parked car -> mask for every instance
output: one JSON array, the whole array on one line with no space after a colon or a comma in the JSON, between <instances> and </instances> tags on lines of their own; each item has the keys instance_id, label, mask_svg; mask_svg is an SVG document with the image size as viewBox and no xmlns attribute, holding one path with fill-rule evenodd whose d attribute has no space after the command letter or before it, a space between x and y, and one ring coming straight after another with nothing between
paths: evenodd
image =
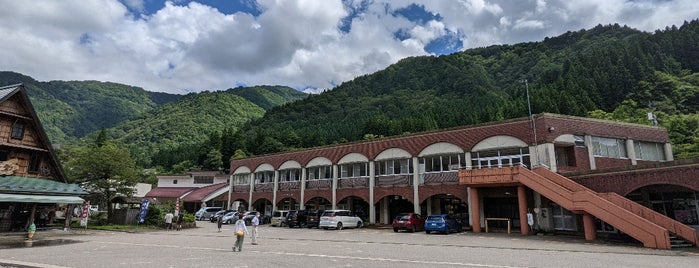
<instances>
[{"instance_id":1,"label":"parked car","mask_svg":"<svg viewBox=\"0 0 699 268\"><path fill-rule=\"evenodd\" d=\"M397 232L400 230L405 230L411 232L421 231L424 230L425 223L425 219L419 214L413 213L399 213L394 219L392 223L393 231Z\"/></svg>"},{"instance_id":2,"label":"parked car","mask_svg":"<svg viewBox=\"0 0 699 268\"><path fill-rule=\"evenodd\" d=\"M195 213L195 220L206 220L211 218L214 214L223 209L220 207L206 207L201 209Z\"/></svg>"},{"instance_id":3,"label":"parked car","mask_svg":"<svg viewBox=\"0 0 699 268\"><path fill-rule=\"evenodd\" d=\"M275 211L272 213L271 220L271 226L278 226L280 227L285 225L285 221L288 211L286 210L278 210L280 211Z\"/></svg>"},{"instance_id":4,"label":"parked car","mask_svg":"<svg viewBox=\"0 0 699 268\"><path fill-rule=\"evenodd\" d=\"M355 214L348 210L326 210L320 218L319 224L319 228L327 229L334 228L340 230L344 228L359 228L363 227L363 223L362 219Z\"/></svg>"},{"instance_id":5,"label":"parked car","mask_svg":"<svg viewBox=\"0 0 699 268\"><path fill-rule=\"evenodd\" d=\"M434 231L449 234L447 233L454 232L461 232L461 226L456 219L446 214L437 214L435 215L431 215L427 217L424 225L424 229L427 234Z\"/></svg>"},{"instance_id":6,"label":"parked car","mask_svg":"<svg viewBox=\"0 0 699 268\"><path fill-rule=\"evenodd\" d=\"M307 211L303 210L293 210L289 211L286 218L285 223L289 228L298 227L303 227L307 225Z\"/></svg>"},{"instance_id":7,"label":"parked car","mask_svg":"<svg viewBox=\"0 0 699 268\"><path fill-rule=\"evenodd\" d=\"M315 227L318 228L321 215L323 214L324 210L309 210L307 214L307 221L306 226L307 228L311 228Z\"/></svg>"},{"instance_id":8,"label":"parked car","mask_svg":"<svg viewBox=\"0 0 699 268\"><path fill-rule=\"evenodd\" d=\"M239 218L239 213L236 211L230 211L222 216L222 223L227 224L232 224L236 222Z\"/></svg>"},{"instance_id":9,"label":"parked car","mask_svg":"<svg viewBox=\"0 0 699 268\"><path fill-rule=\"evenodd\" d=\"M243 218L247 226L251 226L252 224L252 220L257 212L258 211L248 211L243 213ZM261 214L259 217L259 224L261 225L270 223L270 216Z\"/></svg>"},{"instance_id":10,"label":"parked car","mask_svg":"<svg viewBox=\"0 0 699 268\"><path fill-rule=\"evenodd\" d=\"M234 210L221 210L219 211L218 211L211 216L210 221L211 223L216 222L219 215L223 216L224 215L230 212L236 211Z\"/></svg>"}]
</instances>

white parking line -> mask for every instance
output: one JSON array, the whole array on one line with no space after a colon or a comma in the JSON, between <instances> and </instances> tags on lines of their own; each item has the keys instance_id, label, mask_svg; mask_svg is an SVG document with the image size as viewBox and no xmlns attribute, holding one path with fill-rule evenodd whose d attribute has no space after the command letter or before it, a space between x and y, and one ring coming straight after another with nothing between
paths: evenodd
<instances>
[{"instance_id":1,"label":"white parking line","mask_svg":"<svg viewBox=\"0 0 699 268\"><path fill-rule=\"evenodd\" d=\"M500 268L524 268L517 266L508 266L473 263L452 262L430 261L407 260L403 259L378 258L336 255L315 254L271 251L250 250L246 250L246 252L250 252L264 254L269 254L293 256L298 256L333 259L347 259L371 261L382 262L409 263L413 264L436 265L454 266L477 267ZM231 251L227 249L216 248L194 247L167 245L134 243L118 242L98 242L96 243L114 244L150 247L177 248L213 251Z\"/></svg>"}]
</instances>

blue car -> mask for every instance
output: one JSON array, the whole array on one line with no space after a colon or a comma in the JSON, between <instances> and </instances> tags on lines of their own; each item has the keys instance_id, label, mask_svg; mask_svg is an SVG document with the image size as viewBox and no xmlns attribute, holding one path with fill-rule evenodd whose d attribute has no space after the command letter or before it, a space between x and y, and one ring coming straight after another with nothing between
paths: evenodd
<instances>
[{"instance_id":1,"label":"blue car","mask_svg":"<svg viewBox=\"0 0 699 268\"><path fill-rule=\"evenodd\" d=\"M446 214L437 214L428 216L425 222L424 230L428 234L433 231L439 232L447 234L453 232L460 232L461 226L459 222L454 218Z\"/></svg>"}]
</instances>

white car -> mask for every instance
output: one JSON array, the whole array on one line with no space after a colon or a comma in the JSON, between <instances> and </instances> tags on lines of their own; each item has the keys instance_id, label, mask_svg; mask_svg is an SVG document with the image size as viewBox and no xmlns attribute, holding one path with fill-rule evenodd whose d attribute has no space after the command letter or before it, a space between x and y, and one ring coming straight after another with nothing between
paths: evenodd
<instances>
[{"instance_id":1,"label":"white car","mask_svg":"<svg viewBox=\"0 0 699 268\"><path fill-rule=\"evenodd\" d=\"M359 228L363 227L363 223L362 219L356 216L357 215L348 210L327 210L321 215L319 223L319 227L324 229L333 228L340 230L344 228Z\"/></svg>"}]
</instances>

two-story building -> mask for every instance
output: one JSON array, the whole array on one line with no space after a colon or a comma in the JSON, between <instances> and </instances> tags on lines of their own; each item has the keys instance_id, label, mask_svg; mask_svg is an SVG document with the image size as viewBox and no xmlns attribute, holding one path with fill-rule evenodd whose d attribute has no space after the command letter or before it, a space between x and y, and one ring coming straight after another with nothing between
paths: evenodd
<instances>
[{"instance_id":1,"label":"two-story building","mask_svg":"<svg viewBox=\"0 0 699 268\"><path fill-rule=\"evenodd\" d=\"M217 171L193 171L186 174L174 175L157 175L158 181L157 187L148 192L145 197L159 203L174 202L179 199L182 205L181 209L190 213L194 213L201 207L207 206L212 207L228 207L229 193L229 184L230 176Z\"/></svg>"},{"instance_id":2,"label":"two-story building","mask_svg":"<svg viewBox=\"0 0 699 268\"><path fill-rule=\"evenodd\" d=\"M697 212L698 208L699 172L694 161L674 161L667 131L660 127L543 113L529 117L443 130L247 158L231 161L231 200L243 203L250 209L267 213L279 209L352 209L370 224L389 224L397 213L414 212L424 215L442 213L451 214L468 224L476 232L481 232L482 228L512 226L524 235L532 231L551 232L581 232L589 239L595 239L596 233L623 232L651 247L669 248L669 238L664 233L683 234L688 232L686 240L696 245ZM667 221L670 226L680 221L686 228L665 227L655 228L658 221ZM526 214L530 214L535 222L529 227ZM649 220L637 214L652 215ZM628 215L617 210L632 211Z\"/></svg>"},{"instance_id":3,"label":"two-story building","mask_svg":"<svg viewBox=\"0 0 699 268\"><path fill-rule=\"evenodd\" d=\"M68 183L51 145L35 112L23 85L19 84L0 87L0 231L23 230L33 221L39 227L52 225L57 210L66 205L82 204L84 200L80 197L88 194L80 186ZM66 211L72 211L69 207Z\"/></svg>"}]
</instances>

